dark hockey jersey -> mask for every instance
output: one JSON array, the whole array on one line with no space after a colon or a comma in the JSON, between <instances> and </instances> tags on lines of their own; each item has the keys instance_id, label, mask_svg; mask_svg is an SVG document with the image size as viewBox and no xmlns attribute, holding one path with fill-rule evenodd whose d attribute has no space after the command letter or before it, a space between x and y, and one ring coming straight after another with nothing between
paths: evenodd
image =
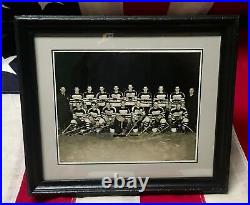
<instances>
[{"instance_id":1,"label":"dark hockey jersey","mask_svg":"<svg viewBox=\"0 0 250 205\"><path fill-rule=\"evenodd\" d=\"M164 113L164 112L163 108L159 107L160 108L151 108L149 111L150 114L155 115L159 115Z\"/></svg>"},{"instance_id":2,"label":"dark hockey jersey","mask_svg":"<svg viewBox=\"0 0 250 205\"><path fill-rule=\"evenodd\" d=\"M125 91L124 95L128 100L132 100L136 98L137 96L137 92L134 90L130 91L129 90Z\"/></svg>"},{"instance_id":3,"label":"dark hockey jersey","mask_svg":"<svg viewBox=\"0 0 250 205\"><path fill-rule=\"evenodd\" d=\"M93 99L95 96L96 95L92 92L85 92L84 94L84 98L91 99Z\"/></svg>"},{"instance_id":4,"label":"dark hockey jersey","mask_svg":"<svg viewBox=\"0 0 250 205\"><path fill-rule=\"evenodd\" d=\"M172 101L181 101L185 99L185 94L181 92L177 93L176 94L175 92L171 94L170 97Z\"/></svg>"},{"instance_id":5,"label":"dark hockey jersey","mask_svg":"<svg viewBox=\"0 0 250 205\"><path fill-rule=\"evenodd\" d=\"M162 92L159 92L155 94L155 99L160 101L161 100L167 100L168 99L168 95L166 93Z\"/></svg>"},{"instance_id":6,"label":"dark hockey jersey","mask_svg":"<svg viewBox=\"0 0 250 205\"><path fill-rule=\"evenodd\" d=\"M113 107L109 107L111 108L104 107L102 111L102 113L108 116L111 116L116 113L116 109Z\"/></svg>"},{"instance_id":7,"label":"dark hockey jersey","mask_svg":"<svg viewBox=\"0 0 250 205\"><path fill-rule=\"evenodd\" d=\"M103 93L99 92L96 96L96 98L100 100L104 100L108 99L109 96L108 93L104 92Z\"/></svg>"},{"instance_id":8,"label":"dark hockey jersey","mask_svg":"<svg viewBox=\"0 0 250 205\"><path fill-rule=\"evenodd\" d=\"M118 91L119 92L113 92L112 91L111 98L116 100L122 98L123 96L122 92Z\"/></svg>"},{"instance_id":9,"label":"dark hockey jersey","mask_svg":"<svg viewBox=\"0 0 250 205\"><path fill-rule=\"evenodd\" d=\"M88 114L93 115L91 116L96 115L100 115L100 111L97 107L96 109L91 108L88 110Z\"/></svg>"},{"instance_id":10,"label":"dark hockey jersey","mask_svg":"<svg viewBox=\"0 0 250 205\"><path fill-rule=\"evenodd\" d=\"M152 94L150 92L144 93L146 92L143 92L139 93L138 97L142 100L150 100L152 98Z\"/></svg>"},{"instance_id":11,"label":"dark hockey jersey","mask_svg":"<svg viewBox=\"0 0 250 205\"><path fill-rule=\"evenodd\" d=\"M182 107L181 109L180 107L179 111L177 108L173 108L170 112L170 118L174 119L178 119L187 118L188 114L186 109Z\"/></svg>"},{"instance_id":12,"label":"dark hockey jersey","mask_svg":"<svg viewBox=\"0 0 250 205\"><path fill-rule=\"evenodd\" d=\"M117 112L122 115L128 115L130 112L128 108L124 107L120 107Z\"/></svg>"}]
</instances>

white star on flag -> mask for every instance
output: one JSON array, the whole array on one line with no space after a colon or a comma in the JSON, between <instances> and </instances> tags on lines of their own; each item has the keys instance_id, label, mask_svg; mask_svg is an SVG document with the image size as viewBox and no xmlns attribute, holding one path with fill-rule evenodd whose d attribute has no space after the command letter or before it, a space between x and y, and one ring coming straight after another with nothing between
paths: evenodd
<instances>
[{"instance_id":1,"label":"white star on flag","mask_svg":"<svg viewBox=\"0 0 250 205\"><path fill-rule=\"evenodd\" d=\"M7 58L6 59L2 57L2 71L14 74L15 75L17 75L15 71L13 70L9 64L18 56L11 56Z\"/></svg>"}]
</instances>

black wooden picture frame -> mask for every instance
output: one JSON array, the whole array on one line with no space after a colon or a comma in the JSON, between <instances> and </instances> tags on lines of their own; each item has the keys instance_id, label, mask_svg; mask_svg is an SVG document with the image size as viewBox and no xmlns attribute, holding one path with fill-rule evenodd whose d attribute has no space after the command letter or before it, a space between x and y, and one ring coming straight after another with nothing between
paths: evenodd
<instances>
[{"instance_id":1,"label":"black wooden picture frame","mask_svg":"<svg viewBox=\"0 0 250 205\"><path fill-rule=\"evenodd\" d=\"M238 16L207 16L185 17L140 17L136 16L126 17L95 17L91 16L87 17L49 16L18 16L15 21L17 45L18 49L18 57L21 69L19 70L21 94L21 103L22 113L26 168L28 181L28 189L30 194L60 194L78 196L117 195L136 195L140 194L137 189L116 189L112 187L109 189L104 189L101 185L101 180L74 180L52 181L44 181L43 176L40 121L39 118L39 107L37 77L34 41L34 37L38 35L49 34L57 35L83 33L86 32L124 32L128 34L135 31L139 33L147 34L154 30L155 33L178 36L184 36L191 33L194 36L207 36L217 34L221 35L221 42L219 80L216 121L215 140L215 147L213 169L213 177L171 178L154 178L150 179L144 194L179 193L225 193L228 191L229 169L232 125L232 117L234 90L235 75L236 49L238 33Z\"/></svg>"}]
</instances>

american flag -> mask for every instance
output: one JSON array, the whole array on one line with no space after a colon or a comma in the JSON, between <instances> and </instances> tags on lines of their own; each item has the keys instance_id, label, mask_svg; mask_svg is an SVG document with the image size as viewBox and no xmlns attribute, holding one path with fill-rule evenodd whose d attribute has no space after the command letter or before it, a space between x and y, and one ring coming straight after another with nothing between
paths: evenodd
<instances>
[{"instance_id":1,"label":"american flag","mask_svg":"<svg viewBox=\"0 0 250 205\"><path fill-rule=\"evenodd\" d=\"M3 146L3 176L2 190L3 202L68 202L72 203L79 202L133 202L137 203L148 202L198 202L202 203L211 202L247 202L248 198L248 166L247 155L248 151L247 142L247 113L248 108L247 91L248 56L247 41L247 3L191 2L133 3L120 2L88 3L40 2L34 2L30 3L2 3L3 19L3 29L2 40L3 44L2 69L2 98L3 104L2 115L3 122L2 126ZM229 193L220 195L205 195L201 194L185 195L158 195L128 196L94 197L79 198L67 197L54 197L50 198L46 197L35 198L27 194L27 185L25 171L23 146L22 137L22 130L20 100L18 82L18 67L16 57L13 27L12 22L13 16L19 14L80 15L189 15L212 14L237 14L241 15L241 25L240 40L237 59L237 72L235 94L234 119L234 128L232 146L230 174Z\"/></svg>"}]
</instances>

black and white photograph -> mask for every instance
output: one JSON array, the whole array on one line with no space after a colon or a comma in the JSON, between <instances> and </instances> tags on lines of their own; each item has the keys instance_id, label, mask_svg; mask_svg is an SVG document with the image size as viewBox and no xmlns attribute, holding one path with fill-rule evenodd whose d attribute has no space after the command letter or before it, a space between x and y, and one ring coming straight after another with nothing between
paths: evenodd
<instances>
[{"instance_id":1,"label":"black and white photograph","mask_svg":"<svg viewBox=\"0 0 250 205\"><path fill-rule=\"evenodd\" d=\"M57 130L58 164L105 163L124 163L175 162L195 162L197 158L197 144L199 137L199 94L201 84L200 80L202 73L202 49L152 50L140 50L133 49L129 50L52 50L54 72L55 98Z\"/></svg>"}]
</instances>

